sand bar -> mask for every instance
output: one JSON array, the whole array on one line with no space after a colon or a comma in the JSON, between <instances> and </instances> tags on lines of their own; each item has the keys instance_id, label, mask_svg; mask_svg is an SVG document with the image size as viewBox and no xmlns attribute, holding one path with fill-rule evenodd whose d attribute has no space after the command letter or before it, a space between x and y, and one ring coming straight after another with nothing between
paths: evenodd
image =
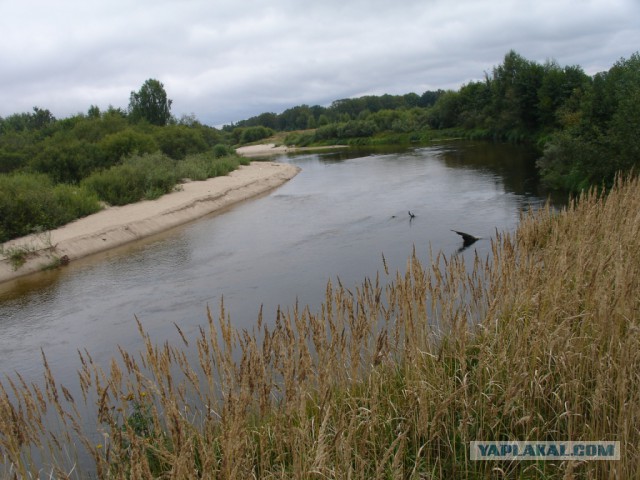
<instances>
[{"instance_id":1,"label":"sand bar","mask_svg":"<svg viewBox=\"0 0 640 480\"><path fill-rule=\"evenodd\" d=\"M289 147L282 145L277 145L273 143L268 144L263 144L246 146L237 148L236 152L241 155L247 157L264 157L288 153L299 153L307 151L314 151L332 149L338 149L347 148L347 145L336 145L316 147L297 147L293 146Z\"/></svg>"},{"instance_id":2,"label":"sand bar","mask_svg":"<svg viewBox=\"0 0 640 480\"><path fill-rule=\"evenodd\" d=\"M254 157L274 155L280 154L287 153L293 150L293 148L287 147L282 145L278 146L272 143L270 144L263 144L246 146L237 148L236 151L239 154L246 157Z\"/></svg>"},{"instance_id":3,"label":"sand bar","mask_svg":"<svg viewBox=\"0 0 640 480\"><path fill-rule=\"evenodd\" d=\"M248 166L242 166L228 175L207 180L184 183L176 191L151 201L144 201L119 207L110 207L46 233L14 239L2 245L5 252L17 249L29 251L25 264L15 270L7 257L0 257L0 283L41 270L45 267L62 259L70 261L113 248L156 234L270 190L281 185L299 173L299 168L293 165L271 162L253 162Z\"/></svg>"}]
</instances>

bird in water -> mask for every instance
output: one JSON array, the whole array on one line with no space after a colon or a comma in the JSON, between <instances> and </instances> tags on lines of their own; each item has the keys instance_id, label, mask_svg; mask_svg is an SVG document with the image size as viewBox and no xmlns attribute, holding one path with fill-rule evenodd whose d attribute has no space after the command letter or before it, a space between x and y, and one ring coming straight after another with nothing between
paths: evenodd
<instances>
[{"instance_id":1,"label":"bird in water","mask_svg":"<svg viewBox=\"0 0 640 480\"><path fill-rule=\"evenodd\" d=\"M410 211L408 211L408 212L410 219L414 219L415 218L415 214L414 214Z\"/></svg>"},{"instance_id":2,"label":"bird in water","mask_svg":"<svg viewBox=\"0 0 640 480\"><path fill-rule=\"evenodd\" d=\"M450 230L457 234L461 236L463 240L463 247L467 247L471 245L480 239L480 237L476 237L472 235L467 233L454 230Z\"/></svg>"}]
</instances>

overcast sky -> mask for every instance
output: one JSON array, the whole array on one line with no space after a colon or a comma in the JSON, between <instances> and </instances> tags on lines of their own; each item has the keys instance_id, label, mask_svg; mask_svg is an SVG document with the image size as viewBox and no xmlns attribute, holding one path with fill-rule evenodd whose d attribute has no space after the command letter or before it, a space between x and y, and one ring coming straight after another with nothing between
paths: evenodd
<instances>
[{"instance_id":1,"label":"overcast sky","mask_svg":"<svg viewBox=\"0 0 640 480\"><path fill-rule=\"evenodd\" d=\"M554 59L561 65L581 65L589 75L607 69L617 60L640 50L640 0L203 0L0 0L0 117L31 110L33 106L49 109L59 118L86 111L90 105L127 108L131 90L138 90L147 78L160 79L173 103L173 115L192 114L208 125L225 125L269 110L278 113L297 104L328 105L333 100L370 94L399 94L460 87L464 83L482 78L511 48L532 61Z\"/></svg>"}]
</instances>

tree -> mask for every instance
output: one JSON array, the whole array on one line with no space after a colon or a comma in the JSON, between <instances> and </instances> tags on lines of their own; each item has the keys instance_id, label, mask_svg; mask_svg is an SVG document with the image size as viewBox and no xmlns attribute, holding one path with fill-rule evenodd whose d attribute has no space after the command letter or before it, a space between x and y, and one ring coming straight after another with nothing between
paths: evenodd
<instances>
[{"instance_id":1,"label":"tree","mask_svg":"<svg viewBox=\"0 0 640 480\"><path fill-rule=\"evenodd\" d=\"M459 124L460 106L460 92L448 91L439 96L437 101L433 107L429 110L428 117L428 122L431 127L437 129L442 129L455 127Z\"/></svg>"},{"instance_id":2,"label":"tree","mask_svg":"<svg viewBox=\"0 0 640 480\"><path fill-rule=\"evenodd\" d=\"M171 117L170 108L173 100L168 99L162 83L154 79L147 79L138 92L131 92L129 107L129 113L132 120L135 121L145 120L154 125L165 126L169 121Z\"/></svg>"},{"instance_id":3,"label":"tree","mask_svg":"<svg viewBox=\"0 0 640 480\"><path fill-rule=\"evenodd\" d=\"M593 184L611 186L618 171L626 172L640 165L640 151L637 140L640 136L640 54L634 53L629 60L621 59L609 71L596 74L581 98L578 111L574 116L575 120L566 124L563 130L553 135L546 146L544 155L538 162L544 180L551 185L578 191Z\"/></svg>"},{"instance_id":4,"label":"tree","mask_svg":"<svg viewBox=\"0 0 640 480\"><path fill-rule=\"evenodd\" d=\"M173 159L177 160L181 160L190 154L202 153L208 150L209 146L206 141L202 133L202 129L180 125L171 125L161 129L156 129L155 134L156 141L163 153Z\"/></svg>"},{"instance_id":5,"label":"tree","mask_svg":"<svg viewBox=\"0 0 640 480\"><path fill-rule=\"evenodd\" d=\"M502 65L494 68L492 78L488 79L492 89L494 117L497 121L497 130L504 132L523 130L534 131L537 127L538 91L542 83L544 68L540 65L525 58L511 50L505 57Z\"/></svg>"},{"instance_id":6,"label":"tree","mask_svg":"<svg viewBox=\"0 0 640 480\"><path fill-rule=\"evenodd\" d=\"M42 129L46 127L51 126L56 120L52 113L47 109L42 109L36 106L32 108L34 112L31 116L30 127L35 130L38 129Z\"/></svg>"},{"instance_id":7,"label":"tree","mask_svg":"<svg viewBox=\"0 0 640 480\"><path fill-rule=\"evenodd\" d=\"M425 91L420 98L420 101L418 106L423 107L429 107L433 106L441 95L445 93L442 89L437 91Z\"/></svg>"},{"instance_id":8,"label":"tree","mask_svg":"<svg viewBox=\"0 0 640 480\"><path fill-rule=\"evenodd\" d=\"M90 118L99 118L101 114L99 107L95 105L91 105L88 110L87 116Z\"/></svg>"}]
</instances>

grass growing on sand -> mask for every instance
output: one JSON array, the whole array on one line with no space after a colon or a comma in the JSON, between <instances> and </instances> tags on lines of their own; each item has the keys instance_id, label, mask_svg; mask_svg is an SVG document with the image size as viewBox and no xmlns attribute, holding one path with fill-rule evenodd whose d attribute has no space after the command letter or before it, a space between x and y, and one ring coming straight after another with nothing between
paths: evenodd
<instances>
[{"instance_id":1,"label":"grass growing on sand","mask_svg":"<svg viewBox=\"0 0 640 480\"><path fill-rule=\"evenodd\" d=\"M461 257L445 258L438 254L427 267L410 257L405 274L387 272L352 291L329 282L323 307L316 313L297 306L278 312L275 324L267 326L260 317L252 331L237 331L222 304L218 315L208 314L208 324L195 339L182 337L182 345L155 345L141 327L145 347L140 356L123 350L107 371L98 366L83 352L79 376L84 398L72 398L68 390L56 382L47 365L43 387L28 385L19 377L6 379L0 391L0 451L7 473L24 479L44 472L63 477L73 469L72 440L89 452L98 478L462 478L568 479L573 478L632 478L640 469L640 197L639 180L618 181L608 196L585 194L560 213L544 210L524 215L515 234L499 234L493 242L492 259L476 258L473 266L465 266ZM620 440L621 461L564 462L504 461L474 462L469 460L470 440ZM105 436L98 439L87 434L80 415L85 403L94 409ZM61 431L54 434L43 426L44 411L58 417ZM37 465L32 459L33 450L53 460L51 465ZM199 360L190 361L187 351L197 351Z\"/></svg>"}]
</instances>

